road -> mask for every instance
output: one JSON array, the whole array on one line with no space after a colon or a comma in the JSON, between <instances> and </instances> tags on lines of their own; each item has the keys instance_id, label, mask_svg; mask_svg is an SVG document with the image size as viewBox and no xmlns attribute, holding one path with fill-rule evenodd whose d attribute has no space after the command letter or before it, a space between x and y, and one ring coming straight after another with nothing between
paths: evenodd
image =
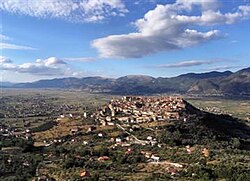
<instances>
[{"instance_id":1,"label":"road","mask_svg":"<svg viewBox=\"0 0 250 181\"><path fill-rule=\"evenodd\" d=\"M116 126L121 129L126 133L132 137L133 139L134 137L135 143L141 144L145 145L143 144L149 144L149 141L143 140L138 139L138 138L129 132L123 127L121 125L117 123L116 122Z\"/></svg>"}]
</instances>

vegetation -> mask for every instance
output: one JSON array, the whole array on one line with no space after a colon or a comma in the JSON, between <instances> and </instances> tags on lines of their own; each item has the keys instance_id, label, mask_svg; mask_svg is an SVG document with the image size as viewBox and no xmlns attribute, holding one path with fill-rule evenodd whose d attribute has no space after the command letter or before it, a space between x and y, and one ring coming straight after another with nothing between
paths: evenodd
<instances>
[{"instance_id":1,"label":"vegetation","mask_svg":"<svg viewBox=\"0 0 250 181\"><path fill-rule=\"evenodd\" d=\"M45 175L56 180L156 180L168 180L172 179L179 180L233 180L241 181L250 180L250 139L248 123L241 119L222 114L218 115L210 113L195 115L190 115L189 120L185 122L174 120L167 122L154 122L142 124L131 131L126 132L114 125L106 126L99 125L91 116L91 112L95 112L97 107L107 102L108 98L102 95L79 92L66 92L42 90L43 98L33 90L20 96L18 91L14 93L10 91L3 94L3 99L9 98L8 106L14 106L20 111L24 111L18 106L18 101L25 99L32 100L43 99L45 105L53 105L54 112L47 112L46 118L39 122L34 121L42 115L18 119L5 117L7 112L3 109L0 127L4 130L0 135L0 180L29 180L38 176ZM147 140L150 135L157 143L155 144L141 144L130 141L130 134L141 140ZM88 111L88 117L72 118L67 116L56 121L61 114L78 113L82 114ZM226 103L232 103L243 100L225 100ZM137 124L133 123L124 128L128 130ZM152 159L151 154L160 158L157 162ZM71 109L56 109L62 105ZM201 100L193 99L192 101L200 104ZM23 109L28 110L30 105L24 105ZM72 133L72 128L78 128L76 133ZM21 133L20 137L11 133ZM21 119L25 120L25 127ZM248 100L243 101L249 105ZM117 142L116 138L122 139ZM31 132L26 133L29 128ZM146 156L146 152L151 156ZM90 126L94 129L89 130ZM246 110L245 117L248 114ZM9 132L4 129L8 128Z\"/></svg>"}]
</instances>

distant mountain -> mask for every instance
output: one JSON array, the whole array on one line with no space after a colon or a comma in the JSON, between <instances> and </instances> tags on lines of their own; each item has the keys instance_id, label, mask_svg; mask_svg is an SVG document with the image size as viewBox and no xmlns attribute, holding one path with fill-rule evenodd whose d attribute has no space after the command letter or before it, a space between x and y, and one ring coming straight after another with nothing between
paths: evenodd
<instances>
[{"instance_id":1,"label":"distant mountain","mask_svg":"<svg viewBox=\"0 0 250 181\"><path fill-rule=\"evenodd\" d=\"M8 82L0 82L0 87L10 87L14 85L16 83Z\"/></svg>"},{"instance_id":2,"label":"distant mountain","mask_svg":"<svg viewBox=\"0 0 250 181\"><path fill-rule=\"evenodd\" d=\"M111 91L115 93L128 94L143 94L152 93L152 89L151 85L154 83L155 79L155 78L149 76L137 75L131 75L127 76L121 77L115 80L115 83L111 90Z\"/></svg>"},{"instance_id":3,"label":"distant mountain","mask_svg":"<svg viewBox=\"0 0 250 181\"><path fill-rule=\"evenodd\" d=\"M228 76L234 73L230 71L221 72L213 71L212 72L200 73L193 73L183 74L177 77L193 78L194 79L201 79L216 78L221 77Z\"/></svg>"},{"instance_id":4,"label":"distant mountain","mask_svg":"<svg viewBox=\"0 0 250 181\"><path fill-rule=\"evenodd\" d=\"M229 71L221 72L214 71L210 72L202 73L193 73L183 74L176 77L168 78L158 77L160 78L155 78L150 76L140 75L130 75L122 77L115 79L99 77L72 78L64 78L48 80L42 80L30 83L22 83L10 85L7 87L20 88L52 88L75 89L81 89L85 91L92 92L108 93L117 94L133 94L137 95L142 94L175 93L186 94L186 93L193 94L215 94L238 95L250 95L250 68L246 68L238 71L234 73ZM3 88L7 86L2 85Z\"/></svg>"},{"instance_id":5,"label":"distant mountain","mask_svg":"<svg viewBox=\"0 0 250 181\"><path fill-rule=\"evenodd\" d=\"M246 68L239 71L221 80L219 83L221 91L226 93L233 94L241 93L242 94L250 94L250 68Z\"/></svg>"},{"instance_id":6,"label":"distant mountain","mask_svg":"<svg viewBox=\"0 0 250 181\"><path fill-rule=\"evenodd\" d=\"M92 77L80 78L76 78L70 77L72 78L63 78L47 80L40 80L35 82L29 83L21 83L13 85L13 87L18 88L72 88L81 89L89 91L97 91L99 90L101 92L105 89L112 85L113 79L109 79L100 77Z\"/></svg>"}]
</instances>

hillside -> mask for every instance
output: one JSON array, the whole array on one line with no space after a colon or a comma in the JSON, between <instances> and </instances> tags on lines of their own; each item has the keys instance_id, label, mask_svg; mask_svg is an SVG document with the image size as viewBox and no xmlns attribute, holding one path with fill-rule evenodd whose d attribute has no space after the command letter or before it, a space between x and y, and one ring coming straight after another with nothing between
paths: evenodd
<instances>
[{"instance_id":1,"label":"hillside","mask_svg":"<svg viewBox=\"0 0 250 181\"><path fill-rule=\"evenodd\" d=\"M250 68L245 68L247 69L243 69L229 76L224 78L225 79L220 80L219 85L220 85L220 89L224 92L231 94L237 93L246 94L248 95L250 92Z\"/></svg>"},{"instance_id":2,"label":"hillside","mask_svg":"<svg viewBox=\"0 0 250 181\"><path fill-rule=\"evenodd\" d=\"M157 140L161 140L167 142L171 139L175 139L174 144L181 145L208 144L212 140L217 143L222 142L229 143L234 138L245 140L250 139L250 127L234 118L227 115L217 115L199 110L183 99L178 97L124 97L123 99L111 100L109 104L104 105L98 112L94 113L95 119L102 125L108 125L113 122L115 124L123 125L126 130L133 129L134 124L140 127L155 125L153 129L157 130L152 134L157 135ZM242 141L242 148L246 147L246 148L250 149L250 143L243 144L244 141ZM140 137L146 139L147 137L147 132ZM132 132L127 134L133 134Z\"/></svg>"},{"instance_id":3,"label":"hillside","mask_svg":"<svg viewBox=\"0 0 250 181\"><path fill-rule=\"evenodd\" d=\"M161 77L157 78L152 77L143 75L130 75L122 77L115 79L99 77L71 78L64 78L48 80L42 80L30 83L8 84L3 84L2 87L23 88L52 88L75 89L81 89L85 91L92 92L106 93L117 94L126 94L143 95L147 94L170 93L193 94L204 94L245 95L250 96L250 68L246 68L233 73L229 71L221 72L216 72L216 71L204 73L191 73L185 74L175 77L169 78L165 78Z\"/></svg>"}]
</instances>

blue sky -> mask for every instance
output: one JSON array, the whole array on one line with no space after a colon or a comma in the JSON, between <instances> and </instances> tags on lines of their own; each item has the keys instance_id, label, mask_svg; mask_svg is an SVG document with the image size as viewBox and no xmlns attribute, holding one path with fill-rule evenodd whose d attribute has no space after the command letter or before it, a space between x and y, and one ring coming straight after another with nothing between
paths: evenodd
<instances>
[{"instance_id":1,"label":"blue sky","mask_svg":"<svg viewBox=\"0 0 250 181\"><path fill-rule=\"evenodd\" d=\"M0 67L2 81L23 82L60 77L78 77L93 76L116 77L132 74L142 74L157 77L169 77L189 72L223 71L228 70L235 71L249 66L250 48L250 0L239 1L195 0L147 0L129 1L115 0L111 1L99 0L40 0L0 0L0 10L1 14L0 27L1 48Z\"/></svg>"}]
</instances>

